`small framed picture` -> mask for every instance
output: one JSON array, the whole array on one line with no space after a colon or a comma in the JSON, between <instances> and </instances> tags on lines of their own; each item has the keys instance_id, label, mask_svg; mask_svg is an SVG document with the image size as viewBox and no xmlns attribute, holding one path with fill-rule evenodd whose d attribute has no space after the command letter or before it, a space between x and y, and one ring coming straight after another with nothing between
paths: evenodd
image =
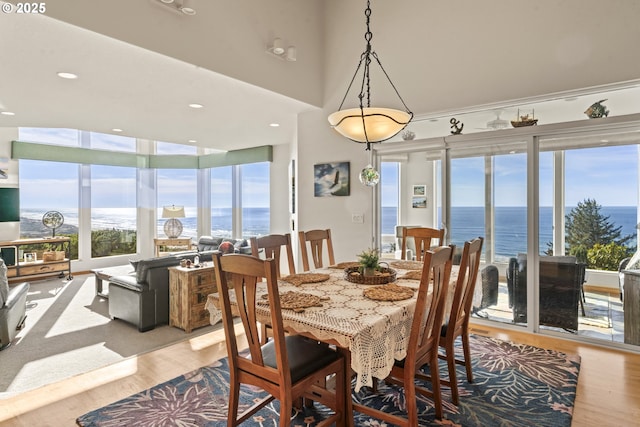
<instances>
[{"instance_id":1,"label":"small framed picture","mask_svg":"<svg viewBox=\"0 0 640 427\"><path fill-rule=\"evenodd\" d=\"M413 196L422 196L422 197L426 196L426 185L413 185Z\"/></svg>"},{"instance_id":2,"label":"small framed picture","mask_svg":"<svg viewBox=\"0 0 640 427\"><path fill-rule=\"evenodd\" d=\"M422 196L424 197L412 197L412 207L415 208L426 208L427 206L427 202L426 197Z\"/></svg>"},{"instance_id":3,"label":"small framed picture","mask_svg":"<svg viewBox=\"0 0 640 427\"><path fill-rule=\"evenodd\" d=\"M34 262L37 260L37 256L36 252L30 252L32 253L26 252L28 253L24 253L24 262Z\"/></svg>"},{"instance_id":4,"label":"small framed picture","mask_svg":"<svg viewBox=\"0 0 640 427\"><path fill-rule=\"evenodd\" d=\"M350 196L350 162L338 162L334 163L314 164L314 197Z\"/></svg>"}]
</instances>

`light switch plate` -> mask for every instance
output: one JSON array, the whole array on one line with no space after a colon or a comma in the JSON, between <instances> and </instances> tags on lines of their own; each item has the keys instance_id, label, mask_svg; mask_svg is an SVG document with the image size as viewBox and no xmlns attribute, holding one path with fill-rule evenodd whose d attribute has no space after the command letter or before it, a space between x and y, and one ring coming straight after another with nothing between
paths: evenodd
<instances>
[{"instance_id":1,"label":"light switch plate","mask_svg":"<svg viewBox=\"0 0 640 427\"><path fill-rule=\"evenodd\" d=\"M360 224L364 223L364 214L360 213L352 213L352 223L360 223Z\"/></svg>"}]
</instances>

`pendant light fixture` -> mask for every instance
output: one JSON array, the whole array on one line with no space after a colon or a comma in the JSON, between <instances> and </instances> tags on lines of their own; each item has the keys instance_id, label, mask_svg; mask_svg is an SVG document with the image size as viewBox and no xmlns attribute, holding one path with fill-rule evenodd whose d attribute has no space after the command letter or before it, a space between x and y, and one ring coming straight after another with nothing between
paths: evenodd
<instances>
[{"instance_id":1,"label":"pendant light fixture","mask_svg":"<svg viewBox=\"0 0 640 427\"><path fill-rule=\"evenodd\" d=\"M413 114L407 107L387 73L384 69L376 53L371 46L372 33L370 29L370 17L371 13L370 0L367 0L367 6L365 13L367 30L365 34L366 50L361 54L359 63L338 111L329 115L328 120L331 126L338 132L349 139L359 143L366 143L366 150L370 150L370 144L386 140L398 134L413 119ZM370 66L373 57L377 63L406 110L379 107L371 107L370 91ZM342 109L343 105L356 78L361 68L363 73L358 108Z\"/></svg>"}]
</instances>

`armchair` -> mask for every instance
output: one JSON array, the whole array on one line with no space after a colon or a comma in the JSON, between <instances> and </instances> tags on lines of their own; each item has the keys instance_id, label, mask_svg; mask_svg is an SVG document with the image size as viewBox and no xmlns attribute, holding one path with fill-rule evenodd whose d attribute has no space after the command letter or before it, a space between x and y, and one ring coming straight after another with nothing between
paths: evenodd
<instances>
[{"instance_id":1,"label":"armchair","mask_svg":"<svg viewBox=\"0 0 640 427\"><path fill-rule=\"evenodd\" d=\"M578 327L578 305L581 301L582 282L584 281L586 264L576 262L576 258L571 256L541 256L540 260L539 277L539 324L576 331ZM510 259L507 274L507 282L509 297L509 305L513 308L514 322L527 322L527 287L526 254L520 254L516 257Z\"/></svg>"},{"instance_id":2,"label":"armchair","mask_svg":"<svg viewBox=\"0 0 640 427\"><path fill-rule=\"evenodd\" d=\"M25 282L13 287L9 288L7 276L7 269L4 263L4 260L0 259L0 351L8 347L17 334L17 331L22 328L26 317L26 302L28 291L30 287L29 283Z\"/></svg>"}]
</instances>

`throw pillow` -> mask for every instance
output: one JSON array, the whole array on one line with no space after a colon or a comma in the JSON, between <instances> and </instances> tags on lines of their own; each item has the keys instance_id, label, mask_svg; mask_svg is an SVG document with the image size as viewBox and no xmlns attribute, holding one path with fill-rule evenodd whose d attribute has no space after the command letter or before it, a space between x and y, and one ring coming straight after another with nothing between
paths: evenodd
<instances>
[{"instance_id":1,"label":"throw pillow","mask_svg":"<svg viewBox=\"0 0 640 427\"><path fill-rule=\"evenodd\" d=\"M4 306L5 302L8 298L9 290L7 274L7 268L4 262L4 260L0 258L0 307Z\"/></svg>"},{"instance_id":2,"label":"throw pillow","mask_svg":"<svg viewBox=\"0 0 640 427\"><path fill-rule=\"evenodd\" d=\"M248 243L246 239L239 239L234 243L234 247L236 251L236 252L240 252L240 249L243 247L248 245Z\"/></svg>"},{"instance_id":3,"label":"throw pillow","mask_svg":"<svg viewBox=\"0 0 640 427\"><path fill-rule=\"evenodd\" d=\"M224 254L227 254L234 253L234 246L231 242L227 241L223 242L219 245L218 250Z\"/></svg>"}]
</instances>

